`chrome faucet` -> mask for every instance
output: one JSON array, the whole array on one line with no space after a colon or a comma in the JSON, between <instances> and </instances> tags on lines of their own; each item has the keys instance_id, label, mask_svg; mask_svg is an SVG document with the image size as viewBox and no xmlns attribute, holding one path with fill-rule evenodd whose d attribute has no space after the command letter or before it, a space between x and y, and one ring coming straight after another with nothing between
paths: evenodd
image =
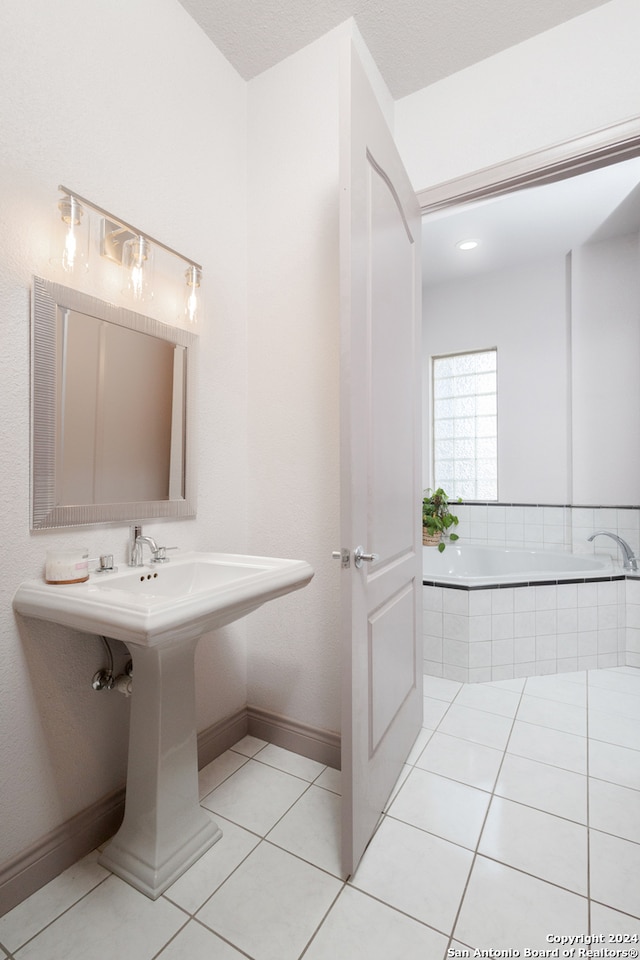
<instances>
[{"instance_id":1,"label":"chrome faucet","mask_svg":"<svg viewBox=\"0 0 640 960\"><path fill-rule=\"evenodd\" d=\"M633 553L631 548L627 542L615 534L607 531L598 531L587 538L589 542L593 541L596 536L607 536L616 541L619 545L623 554L623 569L637 572L638 568L637 563L637 558Z\"/></svg>"},{"instance_id":2,"label":"chrome faucet","mask_svg":"<svg viewBox=\"0 0 640 960\"><path fill-rule=\"evenodd\" d=\"M154 538L142 535L142 529L140 525L135 525L130 528L129 566L138 567L143 565L143 548L146 544L150 549L152 555L151 561L155 563L167 562L169 558L166 555L166 550L171 548L158 545Z\"/></svg>"}]
</instances>

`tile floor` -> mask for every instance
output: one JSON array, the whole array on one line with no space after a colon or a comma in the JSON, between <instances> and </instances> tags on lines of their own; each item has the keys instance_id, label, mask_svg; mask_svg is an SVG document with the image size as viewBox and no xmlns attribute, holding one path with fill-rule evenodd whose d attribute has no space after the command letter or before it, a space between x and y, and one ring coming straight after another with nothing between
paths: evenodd
<instances>
[{"instance_id":1,"label":"tile floor","mask_svg":"<svg viewBox=\"0 0 640 960\"><path fill-rule=\"evenodd\" d=\"M97 853L90 854L0 920L0 959L26 960L267 960L437 960L449 956L473 956L473 950L554 950L554 938L589 934L618 938L609 948L637 949L640 932L640 669L620 668L472 685L425 677L425 721L379 827L354 877L346 885L340 878L338 851L339 773L248 736L201 772L202 804L223 827L224 837L154 903L97 865Z\"/></svg>"}]
</instances>

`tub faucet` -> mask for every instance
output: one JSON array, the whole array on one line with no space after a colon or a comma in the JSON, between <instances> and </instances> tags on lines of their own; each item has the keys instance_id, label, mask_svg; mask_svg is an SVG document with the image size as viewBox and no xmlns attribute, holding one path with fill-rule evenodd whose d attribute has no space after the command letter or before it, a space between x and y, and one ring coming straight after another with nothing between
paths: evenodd
<instances>
[{"instance_id":1,"label":"tub faucet","mask_svg":"<svg viewBox=\"0 0 640 960\"><path fill-rule=\"evenodd\" d=\"M607 531L598 531L588 537L588 541L593 541L596 536L604 535L609 537L618 543L622 551L624 559L623 564L624 569L637 572L637 559L634 555L631 548L627 542L615 534Z\"/></svg>"}]
</instances>

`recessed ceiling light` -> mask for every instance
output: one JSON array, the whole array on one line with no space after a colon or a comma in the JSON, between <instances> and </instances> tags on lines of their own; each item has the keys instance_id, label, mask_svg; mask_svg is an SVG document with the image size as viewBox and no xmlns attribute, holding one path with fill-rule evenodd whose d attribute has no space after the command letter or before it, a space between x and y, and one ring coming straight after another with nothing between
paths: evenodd
<instances>
[{"instance_id":1,"label":"recessed ceiling light","mask_svg":"<svg viewBox=\"0 0 640 960\"><path fill-rule=\"evenodd\" d=\"M456 242L456 246L457 248L464 251L471 250L478 246L478 241L474 239L467 239Z\"/></svg>"}]
</instances>

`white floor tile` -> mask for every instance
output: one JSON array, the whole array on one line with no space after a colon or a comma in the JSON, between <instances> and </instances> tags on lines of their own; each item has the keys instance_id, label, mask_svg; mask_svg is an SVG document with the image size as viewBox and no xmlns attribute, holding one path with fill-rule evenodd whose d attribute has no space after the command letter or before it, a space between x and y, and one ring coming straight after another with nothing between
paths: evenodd
<instances>
[{"instance_id":1,"label":"white floor tile","mask_svg":"<svg viewBox=\"0 0 640 960\"><path fill-rule=\"evenodd\" d=\"M323 869L337 877L341 877L340 841L341 837L341 798L335 794L312 785L309 789L267 835L270 842Z\"/></svg>"},{"instance_id":2,"label":"white floor tile","mask_svg":"<svg viewBox=\"0 0 640 960\"><path fill-rule=\"evenodd\" d=\"M587 672L467 685L437 678L425 679L427 721L389 799L389 807L350 885L341 884L338 849L341 773L249 736L199 773L204 805L223 828L223 837L155 903L97 865L97 853L83 860L0 919L0 953L21 960L153 960L234 960L247 956L262 960L330 960L363 956L370 960L443 960L458 910L451 948L549 949L548 932L587 932L585 837L589 782L591 933L639 933L640 918L640 671L625 667L592 671ZM581 723L589 695L589 742ZM472 854L484 823L478 856ZM496 772L495 795L488 808ZM512 720L516 700L521 708Z\"/></svg>"},{"instance_id":3,"label":"white floor tile","mask_svg":"<svg viewBox=\"0 0 640 960\"><path fill-rule=\"evenodd\" d=\"M640 918L640 887L638 880L640 873L640 845L599 832L595 830L590 830L590 894L592 899L618 910Z\"/></svg>"},{"instance_id":4,"label":"white floor tile","mask_svg":"<svg viewBox=\"0 0 640 960\"><path fill-rule=\"evenodd\" d=\"M260 844L238 869L202 908L196 916L200 921L256 960L297 960L341 889L340 881L265 841Z\"/></svg>"},{"instance_id":5,"label":"white floor tile","mask_svg":"<svg viewBox=\"0 0 640 960\"><path fill-rule=\"evenodd\" d=\"M502 751L466 740L435 732L415 764L420 768L488 791L493 789L503 755Z\"/></svg>"},{"instance_id":6,"label":"white floor tile","mask_svg":"<svg viewBox=\"0 0 640 960\"><path fill-rule=\"evenodd\" d=\"M11 951L16 950L45 926L59 916L93 888L110 876L110 872L97 864L98 852L94 851L70 867L57 877L0 918L0 941Z\"/></svg>"},{"instance_id":7,"label":"white floor tile","mask_svg":"<svg viewBox=\"0 0 640 960\"><path fill-rule=\"evenodd\" d=\"M272 744L267 744L256 757L257 761L281 770L306 781L313 782L325 770L325 765Z\"/></svg>"},{"instance_id":8,"label":"white floor tile","mask_svg":"<svg viewBox=\"0 0 640 960\"><path fill-rule=\"evenodd\" d=\"M415 764L424 748L431 738L434 732L433 730L423 727L415 741L409 754L406 759L406 763L411 765Z\"/></svg>"},{"instance_id":9,"label":"white floor tile","mask_svg":"<svg viewBox=\"0 0 640 960\"><path fill-rule=\"evenodd\" d=\"M526 682L524 691L526 695L536 696L546 700L552 700L570 704L581 707L586 706L586 674L584 674L585 682L577 682L573 680L565 679L564 675L529 677Z\"/></svg>"},{"instance_id":10,"label":"white floor tile","mask_svg":"<svg viewBox=\"0 0 640 960\"><path fill-rule=\"evenodd\" d=\"M469 872L473 856L471 852L411 826L386 817L380 826L365 853L350 884L446 934L450 933Z\"/></svg>"},{"instance_id":11,"label":"white floor tile","mask_svg":"<svg viewBox=\"0 0 640 960\"><path fill-rule=\"evenodd\" d=\"M370 960L407 960L413 958L440 960L444 957L448 941L447 937L352 888L346 886L305 954L305 960L336 960L342 958L353 960L360 957Z\"/></svg>"},{"instance_id":12,"label":"white floor tile","mask_svg":"<svg viewBox=\"0 0 640 960\"><path fill-rule=\"evenodd\" d=\"M640 791L640 751L594 740L589 743L589 772L591 776L597 779L610 781Z\"/></svg>"},{"instance_id":13,"label":"white floor tile","mask_svg":"<svg viewBox=\"0 0 640 960\"><path fill-rule=\"evenodd\" d=\"M389 815L440 837L462 845L475 850L490 799L490 794L466 785L414 767L389 809Z\"/></svg>"},{"instance_id":14,"label":"white floor tile","mask_svg":"<svg viewBox=\"0 0 640 960\"><path fill-rule=\"evenodd\" d=\"M604 832L609 833L636 843L640 843L640 792L618 785L591 778L589 786L590 799L589 806L589 820L591 828Z\"/></svg>"},{"instance_id":15,"label":"white floor tile","mask_svg":"<svg viewBox=\"0 0 640 960\"><path fill-rule=\"evenodd\" d=\"M598 687L632 695L640 696L640 671L635 675L620 673L617 668L592 671L590 672L588 681L590 686L594 687Z\"/></svg>"},{"instance_id":16,"label":"white floor tile","mask_svg":"<svg viewBox=\"0 0 640 960\"><path fill-rule=\"evenodd\" d=\"M206 808L262 836L267 833L309 786L307 782L253 760L251 760L205 798L202 803Z\"/></svg>"},{"instance_id":17,"label":"white floor tile","mask_svg":"<svg viewBox=\"0 0 640 960\"><path fill-rule=\"evenodd\" d=\"M314 782L314 784L339 795L341 795L341 773L340 771L330 767L326 767L320 775Z\"/></svg>"},{"instance_id":18,"label":"white floor tile","mask_svg":"<svg viewBox=\"0 0 640 960\"><path fill-rule=\"evenodd\" d=\"M640 751L640 721L593 709L589 709L589 737L595 740L599 740L626 747Z\"/></svg>"},{"instance_id":19,"label":"white floor tile","mask_svg":"<svg viewBox=\"0 0 640 960\"><path fill-rule=\"evenodd\" d=\"M177 880L165 892L166 897L189 913L195 913L209 897L257 845L260 841L259 837L230 822L218 817L216 821L224 833L222 837Z\"/></svg>"},{"instance_id":20,"label":"white floor tile","mask_svg":"<svg viewBox=\"0 0 640 960\"><path fill-rule=\"evenodd\" d=\"M201 800L248 761L248 758L233 751L228 750L199 771L199 796Z\"/></svg>"},{"instance_id":21,"label":"white floor tile","mask_svg":"<svg viewBox=\"0 0 640 960\"><path fill-rule=\"evenodd\" d=\"M560 674L561 680L584 684L588 681L588 673L585 669L580 671L564 672Z\"/></svg>"},{"instance_id":22,"label":"white floor tile","mask_svg":"<svg viewBox=\"0 0 640 960\"><path fill-rule=\"evenodd\" d=\"M438 732L456 736L502 750L505 748L512 726L512 719L454 703L450 708L446 716L438 727Z\"/></svg>"},{"instance_id":23,"label":"white floor tile","mask_svg":"<svg viewBox=\"0 0 640 960\"><path fill-rule=\"evenodd\" d=\"M413 768L409 764L404 764L399 776L391 792L383 812L386 813Z\"/></svg>"},{"instance_id":24,"label":"white floor tile","mask_svg":"<svg viewBox=\"0 0 640 960\"><path fill-rule=\"evenodd\" d=\"M587 875L587 830L584 826L496 796L492 801L479 846L479 853L582 895L586 895L588 890Z\"/></svg>"},{"instance_id":25,"label":"white floor tile","mask_svg":"<svg viewBox=\"0 0 640 960\"><path fill-rule=\"evenodd\" d=\"M163 898L153 901L112 875L22 948L19 953L20 960L105 960L105 944L111 957L126 957L131 960L151 960L185 923L187 918L184 912Z\"/></svg>"},{"instance_id":26,"label":"white floor tile","mask_svg":"<svg viewBox=\"0 0 640 960\"><path fill-rule=\"evenodd\" d=\"M247 734L246 736L234 744L231 749L247 757L253 757L262 749L267 745L267 741L261 739Z\"/></svg>"},{"instance_id":27,"label":"white floor tile","mask_svg":"<svg viewBox=\"0 0 640 960\"><path fill-rule=\"evenodd\" d=\"M196 921L192 919L177 935L158 956L156 960L246 960L246 955L242 954L233 947L222 940L215 934ZM127 956L123 955L121 960L130 960Z\"/></svg>"},{"instance_id":28,"label":"white floor tile","mask_svg":"<svg viewBox=\"0 0 640 960\"><path fill-rule=\"evenodd\" d=\"M466 706L511 718L515 716L520 700L520 693L507 690L488 684L468 684L457 694L455 701L456 705Z\"/></svg>"},{"instance_id":29,"label":"white floor tile","mask_svg":"<svg viewBox=\"0 0 640 960\"><path fill-rule=\"evenodd\" d=\"M445 701L440 700L429 697L424 697L423 719L422 726L429 729L436 729L442 718L449 708L449 703Z\"/></svg>"},{"instance_id":30,"label":"white floor tile","mask_svg":"<svg viewBox=\"0 0 640 960\"><path fill-rule=\"evenodd\" d=\"M423 678L423 696L450 702L454 698L463 685L462 683L443 678L434 677L426 675Z\"/></svg>"},{"instance_id":31,"label":"white floor tile","mask_svg":"<svg viewBox=\"0 0 640 960\"><path fill-rule=\"evenodd\" d=\"M454 934L456 939L480 949L519 949L524 957L525 949L550 949L546 936L553 931L574 931L583 932L588 930L587 899L480 856L475 861Z\"/></svg>"},{"instance_id":32,"label":"white floor tile","mask_svg":"<svg viewBox=\"0 0 640 960\"><path fill-rule=\"evenodd\" d=\"M495 790L497 795L573 821L586 824L587 820L587 777L555 766L506 753Z\"/></svg>"},{"instance_id":33,"label":"white floor tile","mask_svg":"<svg viewBox=\"0 0 640 960\"><path fill-rule=\"evenodd\" d=\"M608 934L619 934L640 935L640 930L637 918L594 902L591 902L591 929L593 933L601 934L608 938ZM636 947L635 942L628 945Z\"/></svg>"},{"instance_id":34,"label":"white floor tile","mask_svg":"<svg viewBox=\"0 0 640 960\"><path fill-rule=\"evenodd\" d=\"M518 720L547 727L580 736L586 736L587 728L587 711L585 707L580 707L555 700L550 710L549 701L537 697L524 695L520 704L517 715Z\"/></svg>"},{"instance_id":35,"label":"white floor tile","mask_svg":"<svg viewBox=\"0 0 640 960\"><path fill-rule=\"evenodd\" d=\"M514 754L547 763L582 774L586 774L587 756L587 743L586 738L540 726L515 720L513 729L507 750L508 754Z\"/></svg>"},{"instance_id":36,"label":"white floor tile","mask_svg":"<svg viewBox=\"0 0 640 960\"><path fill-rule=\"evenodd\" d=\"M524 678L517 678L513 679L488 681L486 685L492 687L518 693L522 693L526 682Z\"/></svg>"},{"instance_id":37,"label":"white floor tile","mask_svg":"<svg viewBox=\"0 0 640 960\"><path fill-rule=\"evenodd\" d=\"M622 692L597 686L589 685L589 708L640 722L640 697Z\"/></svg>"}]
</instances>

